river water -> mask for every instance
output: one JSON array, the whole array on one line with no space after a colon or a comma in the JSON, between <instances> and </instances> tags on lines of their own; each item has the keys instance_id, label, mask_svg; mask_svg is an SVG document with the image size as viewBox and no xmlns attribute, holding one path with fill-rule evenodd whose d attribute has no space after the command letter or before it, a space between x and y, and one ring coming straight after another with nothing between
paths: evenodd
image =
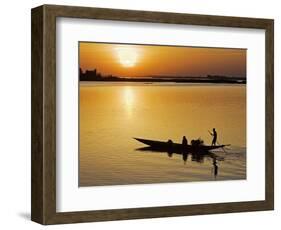
<instances>
[{"instance_id":1,"label":"river water","mask_svg":"<svg viewBox=\"0 0 281 230\"><path fill-rule=\"evenodd\" d=\"M79 164L79 186L119 185L130 184L185 182L223 180L246 179L246 85L202 84L176 84L168 83L164 84L138 83L107 83L81 82L80 87L80 104L79 117L80 121ZM203 157L199 160L189 154L184 160L182 155L170 154L164 152L140 151L139 149L146 146L136 141L132 137L166 141L170 139L181 144L182 136L186 136L189 142L200 137L207 145L211 144L212 138L208 131L212 131L212 128L216 128L218 135L218 144L231 144L227 148L213 151L219 158Z\"/></svg>"}]
</instances>

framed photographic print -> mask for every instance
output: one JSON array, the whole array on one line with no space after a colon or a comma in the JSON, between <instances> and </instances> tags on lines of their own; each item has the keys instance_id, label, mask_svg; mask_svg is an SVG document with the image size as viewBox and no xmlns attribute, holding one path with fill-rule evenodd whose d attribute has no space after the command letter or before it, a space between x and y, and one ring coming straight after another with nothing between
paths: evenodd
<instances>
[{"instance_id":1,"label":"framed photographic print","mask_svg":"<svg viewBox=\"0 0 281 230\"><path fill-rule=\"evenodd\" d=\"M31 219L42 224L52 224L208 214L265 210L272 210L274 206L274 141L273 20L265 19L136 11L50 5L43 5L32 10L32 211Z\"/></svg>"}]
</instances>

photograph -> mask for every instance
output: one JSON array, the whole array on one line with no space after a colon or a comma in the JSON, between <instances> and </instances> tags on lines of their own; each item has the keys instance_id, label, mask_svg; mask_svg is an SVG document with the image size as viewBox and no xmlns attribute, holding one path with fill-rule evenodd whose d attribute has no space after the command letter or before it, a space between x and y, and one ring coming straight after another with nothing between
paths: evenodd
<instances>
[{"instance_id":1,"label":"photograph","mask_svg":"<svg viewBox=\"0 0 281 230\"><path fill-rule=\"evenodd\" d=\"M121 8L45 4L31 9L31 76L31 174L30 220L45 225L158 218L246 212L275 210L274 189L274 35L276 20L268 14L266 18L244 12L243 16L234 11L232 16L220 9L220 13L204 11L196 13L189 9L169 11Z\"/></svg>"},{"instance_id":2,"label":"photograph","mask_svg":"<svg viewBox=\"0 0 281 230\"><path fill-rule=\"evenodd\" d=\"M79 48L79 181L79 187L89 186L119 185L188 182L231 180L246 180L246 49L213 47L172 46L164 45L130 44L90 42L79 41Z\"/></svg>"}]
</instances>

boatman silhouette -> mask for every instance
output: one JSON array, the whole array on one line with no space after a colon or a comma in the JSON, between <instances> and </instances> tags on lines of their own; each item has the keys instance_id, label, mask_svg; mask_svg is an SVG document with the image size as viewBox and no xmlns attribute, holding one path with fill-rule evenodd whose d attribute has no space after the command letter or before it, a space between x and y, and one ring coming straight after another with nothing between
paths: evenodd
<instances>
[{"instance_id":1,"label":"boatman silhouette","mask_svg":"<svg viewBox=\"0 0 281 230\"><path fill-rule=\"evenodd\" d=\"M213 137L212 144L212 146L215 146L217 141L217 133L215 129L216 128L213 128L213 132L212 134L209 130L210 135L214 136Z\"/></svg>"}]
</instances>

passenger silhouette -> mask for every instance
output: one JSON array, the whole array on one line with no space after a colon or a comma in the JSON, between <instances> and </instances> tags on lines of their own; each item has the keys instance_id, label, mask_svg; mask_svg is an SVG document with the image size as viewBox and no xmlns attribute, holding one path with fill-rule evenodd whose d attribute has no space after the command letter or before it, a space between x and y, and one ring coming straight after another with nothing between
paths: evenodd
<instances>
[{"instance_id":1,"label":"passenger silhouette","mask_svg":"<svg viewBox=\"0 0 281 230\"><path fill-rule=\"evenodd\" d=\"M188 142L185 136L183 136L182 143L183 147L186 147L188 144Z\"/></svg>"},{"instance_id":2,"label":"passenger silhouette","mask_svg":"<svg viewBox=\"0 0 281 230\"><path fill-rule=\"evenodd\" d=\"M213 133L209 132L211 136L212 135L213 136L212 145L213 146L215 146L217 141L217 133L214 127L213 129Z\"/></svg>"},{"instance_id":3,"label":"passenger silhouette","mask_svg":"<svg viewBox=\"0 0 281 230\"><path fill-rule=\"evenodd\" d=\"M173 142L170 138L167 142L168 144L168 148L171 149L172 149L173 145Z\"/></svg>"},{"instance_id":4,"label":"passenger silhouette","mask_svg":"<svg viewBox=\"0 0 281 230\"><path fill-rule=\"evenodd\" d=\"M170 138L167 142L168 144L168 152L167 152L169 157L172 157L173 153L172 149L173 147L173 142Z\"/></svg>"}]
</instances>

